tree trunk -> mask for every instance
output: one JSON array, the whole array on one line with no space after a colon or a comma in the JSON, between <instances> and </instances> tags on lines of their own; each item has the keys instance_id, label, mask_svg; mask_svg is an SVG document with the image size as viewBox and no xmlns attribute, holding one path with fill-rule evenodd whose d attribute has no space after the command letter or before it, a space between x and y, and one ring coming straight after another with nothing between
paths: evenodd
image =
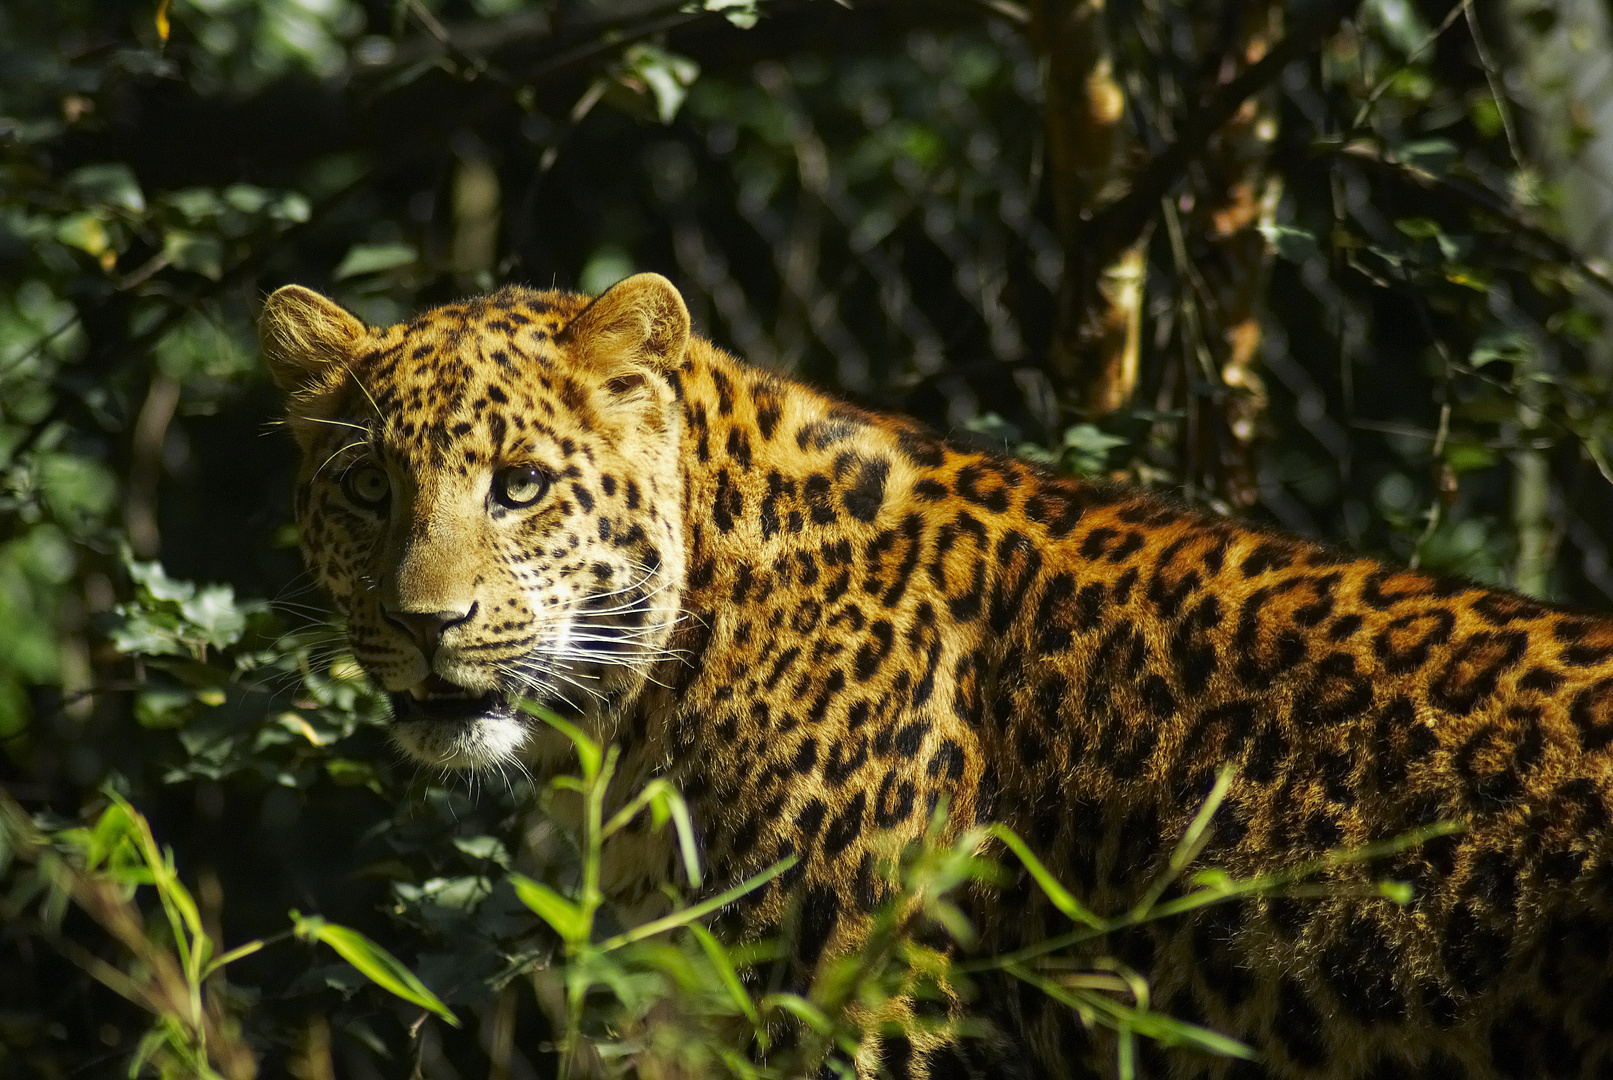
<instances>
[{"instance_id":1,"label":"tree trunk","mask_svg":"<svg viewBox=\"0 0 1613 1080\"><path fill-rule=\"evenodd\" d=\"M1044 59L1048 152L1055 216L1066 258L1049 366L1056 389L1095 417L1111 413L1127 405L1137 380L1141 307L1146 267L1146 238L1134 238L1114 259L1094 261L1081 239L1083 225L1100 209L1128 190L1137 158L1134 140L1127 126L1125 96L1115 78L1103 0L1043 0L1033 8L1032 39Z\"/></svg>"}]
</instances>

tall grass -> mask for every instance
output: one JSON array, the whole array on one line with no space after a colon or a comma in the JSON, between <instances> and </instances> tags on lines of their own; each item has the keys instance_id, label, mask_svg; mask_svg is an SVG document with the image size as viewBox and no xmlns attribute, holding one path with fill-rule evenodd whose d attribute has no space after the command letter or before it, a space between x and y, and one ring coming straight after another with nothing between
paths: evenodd
<instances>
[{"instance_id":1,"label":"tall grass","mask_svg":"<svg viewBox=\"0 0 1613 1080\"><path fill-rule=\"evenodd\" d=\"M1132 1080L1139 1038L1220 1055L1251 1057L1250 1049L1231 1038L1155 1011L1144 975L1090 951L1110 933L1252 894L1337 895L1338 886L1309 883L1319 871L1384 856L1453 830L1444 824L1253 878L1194 868L1234 774L1225 767L1164 869L1130 910L1109 916L1092 911L1046 867L1023 840L1001 824L970 828L947 840L946 806L938 807L923 841L888 853L880 872L889 888L858 949L822 961L802 990L781 989L775 973L787 962L779 941L724 942L707 927L712 917L789 870L793 856L727 889L707 890L689 811L673 785L654 778L607 814L619 754L547 710L527 705L528 711L572 740L579 769L548 781L548 790L581 800L581 823L571 837L581 869L569 885L510 871L503 881L556 939L557 947L512 954L483 988L493 994L525 985L553 1027L559 1077L693 1076L764 1080L831 1073L849 1078L880 1035L979 1037L985 1030L942 1009L907 1009L912 998L963 999L982 974L1004 975L1028 984L1075 1013L1086 1026L1115 1032L1116 1076ZM327 945L368 980L419 1011L411 1035L430 1020L457 1026L459 1018L422 980L384 948L352 928L293 910L283 933L226 949L205 930L198 906L147 820L110 787L92 824L49 826L0 793L0 862L20 864L2 912L10 923L59 951L91 976L149 1013L151 1025L128 1061L128 1076L251 1080L259 1056L245 1036L246 999L229 991L225 970L232 962L294 938ZM670 913L638 924L610 930L600 872L606 844L643 814L652 829L673 829L688 893L669 891ZM1069 919L1070 930L1001 955L977 955L975 930L956 899L963 887L988 890L1007 879L1003 858L1020 862L1049 902ZM78 906L115 943L124 962L113 964L62 930L68 906ZM1404 904L1410 887L1386 880L1367 887L1374 893ZM938 935L958 948L935 949Z\"/></svg>"}]
</instances>

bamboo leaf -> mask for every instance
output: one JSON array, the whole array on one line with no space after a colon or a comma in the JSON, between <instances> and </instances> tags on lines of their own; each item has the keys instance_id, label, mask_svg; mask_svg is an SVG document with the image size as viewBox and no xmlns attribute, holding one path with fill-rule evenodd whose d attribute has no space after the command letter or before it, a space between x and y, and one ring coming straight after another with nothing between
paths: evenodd
<instances>
[{"instance_id":1,"label":"bamboo leaf","mask_svg":"<svg viewBox=\"0 0 1613 1080\"><path fill-rule=\"evenodd\" d=\"M229 964L261 950L266 943L260 939L248 942L224 953L207 965L202 974L204 979Z\"/></svg>"},{"instance_id":2,"label":"bamboo leaf","mask_svg":"<svg viewBox=\"0 0 1613 1080\"><path fill-rule=\"evenodd\" d=\"M724 892L698 904L633 928L606 940L600 946L601 952L607 952L682 926L691 924L696 920L729 904L750 892L761 887L795 864L797 857L792 855Z\"/></svg>"},{"instance_id":3,"label":"bamboo leaf","mask_svg":"<svg viewBox=\"0 0 1613 1080\"><path fill-rule=\"evenodd\" d=\"M599 744L576 725L556 714L552 710L532 702L524 700L518 703L521 709L566 735L575 745L587 780L591 781L598 776L603 760L603 753Z\"/></svg>"},{"instance_id":4,"label":"bamboo leaf","mask_svg":"<svg viewBox=\"0 0 1613 1080\"><path fill-rule=\"evenodd\" d=\"M461 1026L458 1018L400 961L385 949L354 929L329 922L318 916L303 916L295 909L289 913L297 936L305 940L316 940L327 944L349 963L376 984L398 997L433 1012L455 1027Z\"/></svg>"},{"instance_id":5,"label":"bamboo leaf","mask_svg":"<svg viewBox=\"0 0 1613 1080\"><path fill-rule=\"evenodd\" d=\"M1049 900L1063 913L1072 920L1097 929L1103 929L1107 923L1080 904L1070 892L1064 888L1018 835L1001 824L990 826L989 832L1009 847L1030 873Z\"/></svg>"},{"instance_id":6,"label":"bamboo leaf","mask_svg":"<svg viewBox=\"0 0 1613 1080\"><path fill-rule=\"evenodd\" d=\"M582 909L548 886L517 873L510 875L509 879L522 903L538 915L569 944L586 941L590 932L590 919Z\"/></svg>"},{"instance_id":7,"label":"bamboo leaf","mask_svg":"<svg viewBox=\"0 0 1613 1080\"><path fill-rule=\"evenodd\" d=\"M833 1030L833 1026L828 1017L812 1003L797 995L784 993L774 993L766 996L761 1003L764 1009L783 1009L800 1019L822 1035L829 1035Z\"/></svg>"},{"instance_id":8,"label":"bamboo leaf","mask_svg":"<svg viewBox=\"0 0 1613 1080\"><path fill-rule=\"evenodd\" d=\"M760 1025L760 1018L753 1001L745 990L725 949L706 928L697 924L693 924L689 927L721 978L735 1004L754 1026Z\"/></svg>"}]
</instances>

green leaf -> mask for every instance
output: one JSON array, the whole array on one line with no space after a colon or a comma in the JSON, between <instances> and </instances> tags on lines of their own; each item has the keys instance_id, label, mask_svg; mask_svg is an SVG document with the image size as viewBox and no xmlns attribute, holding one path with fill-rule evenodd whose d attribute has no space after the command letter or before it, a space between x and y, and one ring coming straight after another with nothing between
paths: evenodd
<instances>
[{"instance_id":1,"label":"green leaf","mask_svg":"<svg viewBox=\"0 0 1613 1080\"><path fill-rule=\"evenodd\" d=\"M134 560L126 548L123 553L125 565L132 579L154 599L168 601L185 601L195 594L196 586L192 583L169 578L159 561L142 562Z\"/></svg>"},{"instance_id":2,"label":"green leaf","mask_svg":"<svg viewBox=\"0 0 1613 1080\"><path fill-rule=\"evenodd\" d=\"M1060 1003L1092 1016L1109 1027L1142 1035L1168 1046L1184 1046L1216 1055L1252 1059L1256 1056L1248 1046L1209 1029L1123 1003L1107 994L1087 989L1061 985L1020 964L1009 964L1004 967L1010 974L1034 986Z\"/></svg>"},{"instance_id":3,"label":"green leaf","mask_svg":"<svg viewBox=\"0 0 1613 1080\"><path fill-rule=\"evenodd\" d=\"M708 11L720 13L733 25L742 29L751 29L759 19L757 0L702 0L702 7Z\"/></svg>"},{"instance_id":4,"label":"green leaf","mask_svg":"<svg viewBox=\"0 0 1613 1080\"><path fill-rule=\"evenodd\" d=\"M372 763L342 758L332 758L325 763L326 772L337 785L356 787L368 787L380 795L381 791L379 775Z\"/></svg>"},{"instance_id":5,"label":"green leaf","mask_svg":"<svg viewBox=\"0 0 1613 1080\"><path fill-rule=\"evenodd\" d=\"M671 124L687 95L688 89L699 76L699 65L692 59L674 54L649 43L639 43L628 48L623 55L623 78L635 79L647 87L655 102L657 114L663 124Z\"/></svg>"},{"instance_id":6,"label":"green leaf","mask_svg":"<svg viewBox=\"0 0 1613 1080\"><path fill-rule=\"evenodd\" d=\"M1431 173L1442 173L1459 155L1459 149L1447 139L1435 138L1413 141L1397 147L1394 152L1397 158Z\"/></svg>"},{"instance_id":7,"label":"green leaf","mask_svg":"<svg viewBox=\"0 0 1613 1080\"><path fill-rule=\"evenodd\" d=\"M996 442L1009 445L1019 442L1023 436L1020 429L994 411L990 411L964 421L965 428Z\"/></svg>"},{"instance_id":8,"label":"green leaf","mask_svg":"<svg viewBox=\"0 0 1613 1080\"><path fill-rule=\"evenodd\" d=\"M1534 343L1518 330L1506 328L1490 331L1480 336L1469 356L1469 364L1475 368L1481 368L1491 363L1498 362L1516 363L1531 358L1534 352Z\"/></svg>"},{"instance_id":9,"label":"green leaf","mask_svg":"<svg viewBox=\"0 0 1613 1080\"><path fill-rule=\"evenodd\" d=\"M140 726L149 729L181 728L187 722L194 697L188 690L170 690L146 686L137 696L135 702L135 716Z\"/></svg>"},{"instance_id":10,"label":"green leaf","mask_svg":"<svg viewBox=\"0 0 1613 1080\"><path fill-rule=\"evenodd\" d=\"M146 204L138 181L129 167L122 163L105 163L81 167L68 176L65 186L88 201L116 206L136 214L144 212Z\"/></svg>"},{"instance_id":11,"label":"green leaf","mask_svg":"<svg viewBox=\"0 0 1613 1080\"><path fill-rule=\"evenodd\" d=\"M1364 12L1382 31L1389 41L1404 53L1411 54L1424 44L1431 31L1427 23L1421 18L1416 5L1408 0L1370 0L1364 7Z\"/></svg>"},{"instance_id":12,"label":"green leaf","mask_svg":"<svg viewBox=\"0 0 1613 1080\"><path fill-rule=\"evenodd\" d=\"M22 686L15 678L0 677L0 740L9 739L21 733L27 728L31 715L31 707L29 698Z\"/></svg>"},{"instance_id":13,"label":"green leaf","mask_svg":"<svg viewBox=\"0 0 1613 1080\"><path fill-rule=\"evenodd\" d=\"M86 456L58 452L42 456L39 463L41 491L59 524L70 531L83 532L89 529L116 504L118 493L117 477L102 462Z\"/></svg>"},{"instance_id":14,"label":"green leaf","mask_svg":"<svg viewBox=\"0 0 1613 1080\"><path fill-rule=\"evenodd\" d=\"M810 1002L798 995L785 993L773 993L763 998L762 1007L770 1010L777 1008L790 1013L810 1026L821 1034L830 1034L833 1030L833 1024L823 1012Z\"/></svg>"},{"instance_id":15,"label":"green leaf","mask_svg":"<svg viewBox=\"0 0 1613 1080\"><path fill-rule=\"evenodd\" d=\"M66 245L80 249L93 256L99 256L111 248L112 240L104 220L95 211L76 214L61 221L55 231L56 239Z\"/></svg>"},{"instance_id":16,"label":"green leaf","mask_svg":"<svg viewBox=\"0 0 1613 1080\"><path fill-rule=\"evenodd\" d=\"M1126 445L1126 439L1105 432L1091 424L1078 424L1066 429L1063 440L1065 461L1073 472L1085 474L1094 474L1102 472L1106 465L1108 452L1116 447Z\"/></svg>"},{"instance_id":17,"label":"green leaf","mask_svg":"<svg viewBox=\"0 0 1613 1080\"><path fill-rule=\"evenodd\" d=\"M634 927L601 943L599 947L601 952L607 952L695 922L710 913L718 910L759 888L786 871L797 862L797 855L790 855L743 882L719 894L693 906Z\"/></svg>"},{"instance_id":18,"label":"green leaf","mask_svg":"<svg viewBox=\"0 0 1613 1080\"><path fill-rule=\"evenodd\" d=\"M1100 930L1106 923L1080 904L1070 892L1064 888L1017 834L1005 826L999 824L990 826L989 833L1004 843L1017 856L1050 901L1063 913L1072 920Z\"/></svg>"},{"instance_id":19,"label":"green leaf","mask_svg":"<svg viewBox=\"0 0 1613 1080\"><path fill-rule=\"evenodd\" d=\"M1260 224L1259 230L1273 251L1280 257L1290 262L1302 264L1319 253L1319 247L1315 236L1307 231L1290 226L1274 224Z\"/></svg>"},{"instance_id":20,"label":"green leaf","mask_svg":"<svg viewBox=\"0 0 1613 1080\"><path fill-rule=\"evenodd\" d=\"M635 268L631 255L620 244L604 243L592 253L579 274L578 286L582 291L591 295L598 295L633 273Z\"/></svg>"},{"instance_id":21,"label":"green leaf","mask_svg":"<svg viewBox=\"0 0 1613 1080\"><path fill-rule=\"evenodd\" d=\"M403 964L383 948L356 930L328 922L318 916L303 916L294 908L290 913L296 936L303 940L320 941L328 945L374 983L398 997L433 1012L455 1027L460 1024L456 1016Z\"/></svg>"},{"instance_id":22,"label":"green leaf","mask_svg":"<svg viewBox=\"0 0 1613 1080\"><path fill-rule=\"evenodd\" d=\"M232 185L223 191L223 201L232 208L243 213L255 214L261 211L272 199L271 193L253 185L243 183Z\"/></svg>"},{"instance_id":23,"label":"green leaf","mask_svg":"<svg viewBox=\"0 0 1613 1080\"><path fill-rule=\"evenodd\" d=\"M719 975L733 1002L753 1025L760 1025L760 1019L753 1001L744 988L735 968L722 944L704 927L698 924L690 924L688 928L694 935Z\"/></svg>"},{"instance_id":24,"label":"green leaf","mask_svg":"<svg viewBox=\"0 0 1613 1080\"><path fill-rule=\"evenodd\" d=\"M1378 889L1381 895L1389 899L1394 903L1401 906L1408 904L1412 900L1414 893L1411 883L1389 880L1383 880L1378 883Z\"/></svg>"},{"instance_id":25,"label":"green leaf","mask_svg":"<svg viewBox=\"0 0 1613 1080\"><path fill-rule=\"evenodd\" d=\"M1445 461L1455 473L1460 474L1490 468L1500 460L1497 452L1479 443L1452 441L1446 444L1444 455Z\"/></svg>"},{"instance_id":26,"label":"green leaf","mask_svg":"<svg viewBox=\"0 0 1613 1080\"><path fill-rule=\"evenodd\" d=\"M189 656L191 651L182 637L178 618L170 613L143 611L136 605L120 605L114 610L119 621L109 629L109 636L116 650L128 655L168 655Z\"/></svg>"},{"instance_id":27,"label":"green leaf","mask_svg":"<svg viewBox=\"0 0 1613 1080\"><path fill-rule=\"evenodd\" d=\"M521 901L547 923L568 943L585 942L591 931L590 919L584 911L548 886L519 874L512 874L509 879Z\"/></svg>"},{"instance_id":28,"label":"green leaf","mask_svg":"<svg viewBox=\"0 0 1613 1080\"><path fill-rule=\"evenodd\" d=\"M576 747L585 777L590 781L597 777L603 761L603 755L599 745L578 727L543 706L527 701L521 701L518 706L525 712L538 718L566 735Z\"/></svg>"},{"instance_id":29,"label":"green leaf","mask_svg":"<svg viewBox=\"0 0 1613 1080\"><path fill-rule=\"evenodd\" d=\"M510 856L503 842L496 837L487 835L470 837L454 837L452 842L457 849L471 857L492 862L507 869L510 864Z\"/></svg>"},{"instance_id":30,"label":"green leaf","mask_svg":"<svg viewBox=\"0 0 1613 1080\"><path fill-rule=\"evenodd\" d=\"M404 244L356 244L348 251L333 273L333 279L341 280L357 276L391 270L411 265L418 261L418 253L414 247Z\"/></svg>"},{"instance_id":31,"label":"green leaf","mask_svg":"<svg viewBox=\"0 0 1613 1080\"><path fill-rule=\"evenodd\" d=\"M215 281L222 277L223 248L222 242L217 236L177 229L168 231L164 238L163 254L169 263L177 268L197 273Z\"/></svg>"},{"instance_id":32,"label":"green leaf","mask_svg":"<svg viewBox=\"0 0 1613 1080\"><path fill-rule=\"evenodd\" d=\"M1079 450L1086 453L1097 454L1104 453L1116 447L1126 445L1127 439L1110 434L1090 424L1077 424L1065 430L1063 442L1067 448Z\"/></svg>"},{"instance_id":33,"label":"green leaf","mask_svg":"<svg viewBox=\"0 0 1613 1080\"><path fill-rule=\"evenodd\" d=\"M302 223L308 221L311 215L311 207L308 199L299 192L287 192L280 196L269 208L269 214L272 219L283 222Z\"/></svg>"},{"instance_id":34,"label":"green leaf","mask_svg":"<svg viewBox=\"0 0 1613 1080\"><path fill-rule=\"evenodd\" d=\"M232 588L227 585L211 585L200 589L191 597L181 601L181 611L184 617L201 629L212 646L222 647L233 643L239 639L245 628L245 614L236 606Z\"/></svg>"},{"instance_id":35,"label":"green leaf","mask_svg":"<svg viewBox=\"0 0 1613 1080\"><path fill-rule=\"evenodd\" d=\"M192 188L170 193L163 197L162 201L173 207L184 217L193 223L211 219L224 212L227 207L214 190L207 188Z\"/></svg>"}]
</instances>

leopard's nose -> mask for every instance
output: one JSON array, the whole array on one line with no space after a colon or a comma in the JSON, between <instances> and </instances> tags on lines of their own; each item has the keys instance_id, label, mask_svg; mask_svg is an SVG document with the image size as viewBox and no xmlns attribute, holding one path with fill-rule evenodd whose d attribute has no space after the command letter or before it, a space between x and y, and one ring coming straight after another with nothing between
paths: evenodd
<instances>
[{"instance_id":1,"label":"leopard's nose","mask_svg":"<svg viewBox=\"0 0 1613 1080\"><path fill-rule=\"evenodd\" d=\"M417 611L397 610L383 604L382 613L385 619L408 634L416 643L429 665L438 647L442 634L452 627L468 621L475 613L477 605L473 602L467 610Z\"/></svg>"}]
</instances>

